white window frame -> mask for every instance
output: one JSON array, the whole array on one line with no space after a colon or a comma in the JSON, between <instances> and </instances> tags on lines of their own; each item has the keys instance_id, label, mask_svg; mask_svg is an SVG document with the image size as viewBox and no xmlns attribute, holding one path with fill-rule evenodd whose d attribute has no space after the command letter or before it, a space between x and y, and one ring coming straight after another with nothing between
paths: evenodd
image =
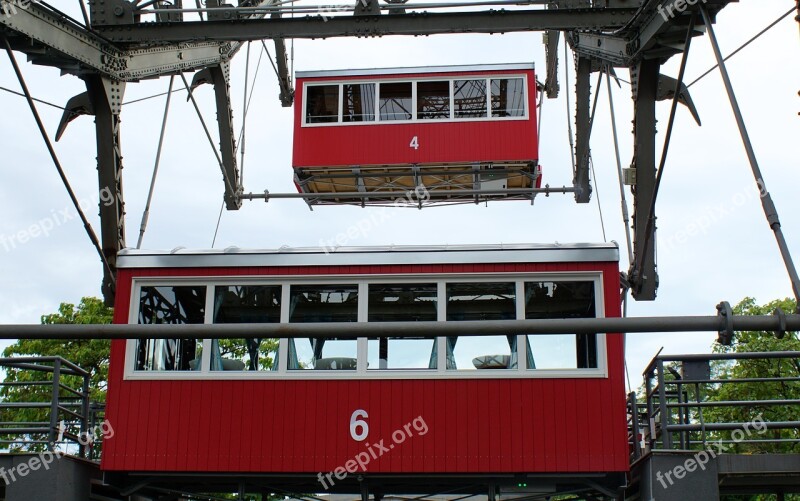
<instances>
[{"instance_id":1,"label":"white window frame","mask_svg":"<svg viewBox=\"0 0 800 501\"><path fill-rule=\"evenodd\" d=\"M315 80L303 82L301 127L312 127L368 126L396 124L435 124L459 122L478 122L523 121L531 119L531 105L528 86L529 75L525 73L509 73L507 74L487 74L444 76L438 77L434 75L424 77L406 78L397 77L374 79L355 79ZM491 79L512 79L520 77L523 81L523 100L525 108L523 116L514 117L493 117L491 107ZM417 114L417 83L425 81L448 81L450 97L450 117L446 119L418 119ZM487 116L475 118L455 118L453 81L458 80L481 80L486 80L486 92ZM375 120L356 122L343 122L343 84L357 85L371 83L376 84L375 97ZM397 83L409 81L412 85L412 120L380 120L380 88L382 83ZM307 90L309 86L338 85L339 89L339 111L338 122L307 124Z\"/></svg>"},{"instance_id":2,"label":"white window frame","mask_svg":"<svg viewBox=\"0 0 800 501\"><path fill-rule=\"evenodd\" d=\"M597 368L534 369L528 370L526 352L527 334L517 335L518 367L514 369L446 369L446 342L443 336L436 337L438 358L436 369L398 369L367 370L368 338L357 338L357 370L287 370L288 342L286 338L280 338L278 349L279 366L277 371L210 371L210 356L203 357L200 371L135 371L136 338L126 342L125 380L248 380L271 379L294 380L349 379L514 379L541 378L608 378L607 347L607 334L597 332ZM289 294L291 285L330 284L351 284L359 286L358 323L367 322L368 283L436 283L438 288L437 307L437 321L446 321L446 284L458 282L514 282L516 286L516 317L521 320L525 318L524 282L592 281L595 289L595 316L600 319L605 316L604 288L602 271L591 272L560 272L486 273L431 275L409 274L387 275L329 275L272 277L256 276L208 277L141 277L133 279L129 309L128 322L135 325L138 321L141 288L147 286L168 286L207 285L206 297L205 324L212 324L214 287L234 285L282 285L281 323L287 323L289 318ZM203 353L211 353L211 339L203 339Z\"/></svg>"}]
</instances>

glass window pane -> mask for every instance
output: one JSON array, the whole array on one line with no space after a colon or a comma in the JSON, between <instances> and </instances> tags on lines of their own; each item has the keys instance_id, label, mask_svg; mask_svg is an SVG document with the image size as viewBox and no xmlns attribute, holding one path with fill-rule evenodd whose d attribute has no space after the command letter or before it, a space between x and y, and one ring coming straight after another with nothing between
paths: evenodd
<instances>
[{"instance_id":1,"label":"glass window pane","mask_svg":"<svg viewBox=\"0 0 800 501\"><path fill-rule=\"evenodd\" d=\"M548 282L525 282L526 319L557 318L595 318L595 290L593 281L552 281ZM596 334L562 334L558 335L527 335L526 354L528 369L597 368L597 357Z\"/></svg>"},{"instance_id":2,"label":"glass window pane","mask_svg":"<svg viewBox=\"0 0 800 501\"><path fill-rule=\"evenodd\" d=\"M355 371L357 367L357 339L318 338L297 338L288 340L288 370L350 370Z\"/></svg>"},{"instance_id":3,"label":"glass window pane","mask_svg":"<svg viewBox=\"0 0 800 501\"><path fill-rule=\"evenodd\" d=\"M206 290L205 286L147 286L140 289L138 324L204 324ZM199 370L202 350L202 341L195 339L160 339L156 340L137 340L135 370Z\"/></svg>"},{"instance_id":4,"label":"glass window pane","mask_svg":"<svg viewBox=\"0 0 800 501\"><path fill-rule=\"evenodd\" d=\"M481 79L479 80L455 80L453 83L454 105L454 114L455 118L485 118L487 114L486 80Z\"/></svg>"},{"instance_id":5,"label":"glass window pane","mask_svg":"<svg viewBox=\"0 0 800 501\"><path fill-rule=\"evenodd\" d=\"M504 336L471 336L449 337L445 338L446 354L446 369L451 370L502 369L514 369L518 368L517 351L517 335Z\"/></svg>"},{"instance_id":6,"label":"glass window pane","mask_svg":"<svg viewBox=\"0 0 800 501\"><path fill-rule=\"evenodd\" d=\"M368 370L389 369L437 369L437 354L434 337L414 338L403 338L394 337L390 338L370 338L368 342Z\"/></svg>"},{"instance_id":7,"label":"glass window pane","mask_svg":"<svg viewBox=\"0 0 800 501\"><path fill-rule=\"evenodd\" d=\"M520 117L525 115L525 102L524 79L520 78L510 78L506 79L491 79L491 104L493 117Z\"/></svg>"},{"instance_id":8,"label":"glass window pane","mask_svg":"<svg viewBox=\"0 0 800 501\"><path fill-rule=\"evenodd\" d=\"M343 122L350 122L375 121L375 92L376 84L371 83L365 84L347 84L343 85Z\"/></svg>"},{"instance_id":9,"label":"glass window pane","mask_svg":"<svg viewBox=\"0 0 800 501\"><path fill-rule=\"evenodd\" d=\"M306 87L306 124L338 122L339 96L339 85L314 85Z\"/></svg>"},{"instance_id":10,"label":"glass window pane","mask_svg":"<svg viewBox=\"0 0 800 501\"><path fill-rule=\"evenodd\" d=\"M255 285L253 286L219 286L215 288L214 315L214 323L280 323L281 285ZM256 338L246 339L222 339L212 341L211 371L224 370L278 370L277 359L278 339Z\"/></svg>"},{"instance_id":11,"label":"glass window pane","mask_svg":"<svg viewBox=\"0 0 800 501\"><path fill-rule=\"evenodd\" d=\"M417 119L446 119L450 118L450 86L448 81L425 81L417 83Z\"/></svg>"},{"instance_id":12,"label":"glass window pane","mask_svg":"<svg viewBox=\"0 0 800 501\"><path fill-rule=\"evenodd\" d=\"M368 321L373 322L398 321L437 321L437 288L436 284L369 284Z\"/></svg>"},{"instance_id":13,"label":"glass window pane","mask_svg":"<svg viewBox=\"0 0 800 501\"><path fill-rule=\"evenodd\" d=\"M447 321L470 320L502 320L507 319L512 320L516 318L516 291L514 282L496 283L492 282L478 283L450 283L446 284L447 296Z\"/></svg>"},{"instance_id":14,"label":"glass window pane","mask_svg":"<svg viewBox=\"0 0 800 501\"><path fill-rule=\"evenodd\" d=\"M290 322L356 322L358 318L358 285L329 285L290 286ZM304 369L333 370L355 370L357 358L357 339L313 338L288 339L288 370Z\"/></svg>"},{"instance_id":15,"label":"glass window pane","mask_svg":"<svg viewBox=\"0 0 800 501\"><path fill-rule=\"evenodd\" d=\"M447 321L472 320L511 320L516 318L516 288L513 282L481 283L450 283L446 285L447 297ZM517 369L517 335L507 336L467 336L446 338L446 351L447 369Z\"/></svg>"},{"instance_id":16,"label":"glass window pane","mask_svg":"<svg viewBox=\"0 0 800 501\"><path fill-rule=\"evenodd\" d=\"M356 322L358 318L358 285L329 285L292 285L290 291L289 322Z\"/></svg>"},{"instance_id":17,"label":"glass window pane","mask_svg":"<svg viewBox=\"0 0 800 501\"><path fill-rule=\"evenodd\" d=\"M393 83L380 83L380 90L379 105L380 113L380 120L412 120L412 82L395 82Z\"/></svg>"}]
</instances>

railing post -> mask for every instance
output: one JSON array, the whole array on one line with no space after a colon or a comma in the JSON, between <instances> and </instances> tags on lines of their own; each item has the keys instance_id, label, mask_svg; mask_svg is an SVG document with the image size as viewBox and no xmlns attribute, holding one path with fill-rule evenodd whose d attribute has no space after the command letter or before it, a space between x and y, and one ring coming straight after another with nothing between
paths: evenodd
<instances>
[{"instance_id":1,"label":"railing post","mask_svg":"<svg viewBox=\"0 0 800 501\"><path fill-rule=\"evenodd\" d=\"M647 415L648 437L649 435L648 445L651 450L654 447L656 439L654 420L654 411L652 389L652 380L654 375L652 369L650 369L645 380L646 401Z\"/></svg>"},{"instance_id":2,"label":"railing post","mask_svg":"<svg viewBox=\"0 0 800 501\"><path fill-rule=\"evenodd\" d=\"M658 381L659 403L662 442L664 449L672 449L672 439L671 434L668 430L669 422L670 420L668 414L669 411L667 407L665 386L664 369L664 363L660 358L657 362L657 375Z\"/></svg>"},{"instance_id":3,"label":"railing post","mask_svg":"<svg viewBox=\"0 0 800 501\"><path fill-rule=\"evenodd\" d=\"M82 400L81 431L79 437L84 436L84 432L88 434L85 435L87 442L85 446L79 441L80 445L80 457L91 459L91 453L94 443L94 426L89 427L90 413L90 396L89 392L90 376L88 373L83 375L82 392ZM92 432L91 437L88 433Z\"/></svg>"},{"instance_id":4,"label":"railing post","mask_svg":"<svg viewBox=\"0 0 800 501\"><path fill-rule=\"evenodd\" d=\"M55 447L55 443L58 436L58 423L60 390L61 360L57 357L54 361L53 370L53 378L52 397L50 411L50 428L49 433L48 446L51 451L54 451Z\"/></svg>"},{"instance_id":5,"label":"railing post","mask_svg":"<svg viewBox=\"0 0 800 501\"><path fill-rule=\"evenodd\" d=\"M637 401L635 392L631 391L628 396L632 418L632 435L634 455L634 460L638 460L642 455L642 451L640 446L641 442L639 439L640 432L639 421L639 414Z\"/></svg>"}]
</instances>

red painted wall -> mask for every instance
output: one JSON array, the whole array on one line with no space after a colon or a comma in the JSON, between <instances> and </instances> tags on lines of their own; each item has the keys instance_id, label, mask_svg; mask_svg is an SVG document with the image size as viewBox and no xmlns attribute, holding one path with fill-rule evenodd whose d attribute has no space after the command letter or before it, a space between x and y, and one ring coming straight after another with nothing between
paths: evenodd
<instances>
[{"instance_id":1,"label":"red painted wall","mask_svg":"<svg viewBox=\"0 0 800 501\"><path fill-rule=\"evenodd\" d=\"M113 340L106 414L116 433L103 444L102 470L111 471L228 472L328 472L367 450L367 443L393 444L392 433L421 415L429 431L422 437L412 428L413 435L367 465L368 473L416 473L503 472L507 473L628 471L628 459L622 335L607 335L608 379L462 379L392 380L124 381L125 340ZM115 323L127 323L132 277L149 276L290 275L570 271L600 271L604 272L606 316L620 316L617 263L371 266L271 268L119 270ZM349 420L356 408L368 411L370 431L366 442L356 442L350 437Z\"/></svg>"},{"instance_id":2,"label":"red painted wall","mask_svg":"<svg viewBox=\"0 0 800 501\"><path fill-rule=\"evenodd\" d=\"M523 161L538 161L538 143L536 121L536 87L534 71L515 70L494 72L391 75L391 79L423 77L483 76L509 74L527 74L528 108L528 120L495 120L442 122L428 121L408 123L379 123L367 125L350 125L302 127L304 116L303 102L304 82L342 81L344 77L297 79L298 94L296 98L294 131L293 164L295 168L346 166ZM415 149L409 146L413 136L418 136L419 148ZM370 80L381 81L376 77L363 77Z\"/></svg>"}]
</instances>

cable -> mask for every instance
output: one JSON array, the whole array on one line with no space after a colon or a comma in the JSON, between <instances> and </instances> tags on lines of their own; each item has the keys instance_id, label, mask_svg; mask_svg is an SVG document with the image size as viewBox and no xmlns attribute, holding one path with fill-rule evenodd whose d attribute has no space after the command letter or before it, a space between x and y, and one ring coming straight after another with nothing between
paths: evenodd
<instances>
[{"instance_id":1,"label":"cable","mask_svg":"<svg viewBox=\"0 0 800 501\"><path fill-rule=\"evenodd\" d=\"M600 198L599 187L597 183L594 166L593 160L590 154L589 161L593 180L595 187L595 191L596 197L600 220L602 233L604 242L607 242L606 230L605 229L604 218L601 205Z\"/></svg>"},{"instance_id":2,"label":"cable","mask_svg":"<svg viewBox=\"0 0 800 501\"><path fill-rule=\"evenodd\" d=\"M246 144L246 128L247 118L248 96L249 71L250 63L250 57L251 43L253 42L248 41L246 55L246 63L244 83L243 101L243 107L244 109L242 121L242 126L239 144L241 150L240 171L239 182L243 187L244 183L244 165Z\"/></svg>"},{"instance_id":3,"label":"cable","mask_svg":"<svg viewBox=\"0 0 800 501\"><path fill-rule=\"evenodd\" d=\"M133 100L122 103L122 106L137 103L148 100L163 96L167 94L167 92L164 92L146 97ZM171 91L169 91L173 93L182 91L182 89L176 89Z\"/></svg>"},{"instance_id":4,"label":"cable","mask_svg":"<svg viewBox=\"0 0 800 501\"><path fill-rule=\"evenodd\" d=\"M90 239L95 247L106 270L108 272L112 287L116 285L115 275L103 251L100 243L96 235L84 213L63 169L44 125L17 62L7 37L3 36L6 51L18 80L28 102L30 108L52 160L72 202L74 207L83 223L86 231Z\"/></svg>"},{"instance_id":5,"label":"cable","mask_svg":"<svg viewBox=\"0 0 800 501\"><path fill-rule=\"evenodd\" d=\"M707 11L701 3L700 10L704 22L707 26L709 39L715 56L719 65L720 73L737 125L755 181L759 188L764 194L761 198L762 208L765 216L778 244L779 250L788 274L797 305L797 312L800 313L800 279L784 236L776 207L767 188L761 171L737 100L731 82L716 36Z\"/></svg>"},{"instance_id":6,"label":"cable","mask_svg":"<svg viewBox=\"0 0 800 501\"><path fill-rule=\"evenodd\" d=\"M63 111L70 111L65 108L49 102L45 101L41 99L31 97L32 100ZM25 98L25 94L17 91L0 86L0 90L19 96Z\"/></svg>"},{"instance_id":7,"label":"cable","mask_svg":"<svg viewBox=\"0 0 800 501\"><path fill-rule=\"evenodd\" d=\"M723 59L723 61L726 61L735 55L743 49L768 31L775 26L786 17L794 12L795 8L793 7L761 31L738 48ZM709 74L720 65L716 64L689 84L687 85L687 89Z\"/></svg>"},{"instance_id":8,"label":"cable","mask_svg":"<svg viewBox=\"0 0 800 501\"><path fill-rule=\"evenodd\" d=\"M211 247L212 249L214 248L218 233L225 203L223 200L220 210L214 234L212 241Z\"/></svg>"},{"instance_id":9,"label":"cable","mask_svg":"<svg viewBox=\"0 0 800 501\"><path fill-rule=\"evenodd\" d=\"M276 66L272 59L270 54L267 48L264 40L261 40L262 45L267 54L274 71L280 82L280 75ZM277 58L277 53L276 56Z\"/></svg>"},{"instance_id":10,"label":"cable","mask_svg":"<svg viewBox=\"0 0 800 501\"><path fill-rule=\"evenodd\" d=\"M622 168L616 123L615 111L611 87L610 71L606 71L607 83L613 139L614 143L618 176L620 192L622 214L625 230L627 247L629 262L629 266L633 264L633 255L631 234L630 227L630 222L626 197L625 193Z\"/></svg>"},{"instance_id":11,"label":"cable","mask_svg":"<svg viewBox=\"0 0 800 501\"><path fill-rule=\"evenodd\" d=\"M165 133L172 94L172 89L175 77L170 75L169 85L163 118L162 123L153 172L148 195L141 222L139 235L136 248L140 250L146 229L149 217L150 208L154 192L154 189L160 162Z\"/></svg>"},{"instance_id":12,"label":"cable","mask_svg":"<svg viewBox=\"0 0 800 501\"><path fill-rule=\"evenodd\" d=\"M235 195L236 193L225 170L224 164L214 144L212 137L200 110L187 81L182 72L180 75L186 89L189 94L189 97L195 109L197 115L205 132L219 165L226 185L230 193Z\"/></svg>"},{"instance_id":13,"label":"cable","mask_svg":"<svg viewBox=\"0 0 800 501\"><path fill-rule=\"evenodd\" d=\"M595 95L592 107L588 129L589 138L587 141L586 152L582 152L582 155L586 155L588 160L595 188L597 204L600 218L602 234L604 242L607 242L605 227L600 198L599 187L596 180L594 165L589 144L593 127L594 120L602 82L602 71L598 73Z\"/></svg>"},{"instance_id":14,"label":"cable","mask_svg":"<svg viewBox=\"0 0 800 501\"><path fill-rule=\"evenodd\" d=\"M247 101L243 116L245 120L249 112L249 108L252 101L253 96L256 86L255 87L259 73L261 61L264 51L262 47L257 63L251 88L249 97ZM236 149L238 149L238 145L241 143L244 132L244 126L240 131L238 138Z\"/></svg>"}]
</instances>

